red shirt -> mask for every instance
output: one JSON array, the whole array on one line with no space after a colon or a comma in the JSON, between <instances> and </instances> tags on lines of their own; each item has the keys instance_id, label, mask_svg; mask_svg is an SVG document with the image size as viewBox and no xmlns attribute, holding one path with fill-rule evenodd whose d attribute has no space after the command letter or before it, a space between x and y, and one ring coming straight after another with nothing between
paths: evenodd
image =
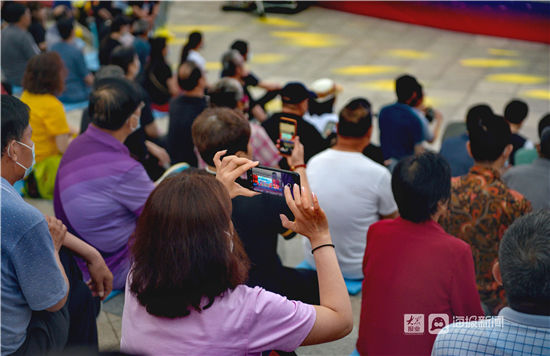
<instances>
[{"instance_id":1,"label":"red shirt","mask_svg":"<svg viewBox=\"0 0 550 356\"><path fill-rule=\"evenodd\" d=\"M446 233L441 226L432 220L418 224L398 218L393 220L383 220L372 225L368 232L368 240L363 263L364 276L361 313L357 349L361 355L429 355L437 334L429 334L434 322L429 318L429 314L446 314L450 323L454 317L483 316L479 295L477 290L472 253L468 244Z\"/></svg>"}]
</instances>

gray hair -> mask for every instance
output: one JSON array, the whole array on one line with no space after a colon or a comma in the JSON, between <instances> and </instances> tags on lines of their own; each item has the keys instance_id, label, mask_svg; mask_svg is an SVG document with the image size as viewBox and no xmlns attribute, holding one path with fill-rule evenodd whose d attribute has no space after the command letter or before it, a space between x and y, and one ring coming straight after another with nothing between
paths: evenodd
<instances>
[{"instance_id":1,"label":"gray hair","mask_svg":"<svg viewBox=\"0 0 550 356\"><path fill-rule=\"evenodd\" d=\"M504 288L507 294L510 304L519 303L523 300L546 302L550 301L550 210L546 209L518 218L505 233L500 243L499 252L499 262Z\"/></svg>"},{"instance_id":2,"label":"gray hair","mask_svg":"<svg viewBox=\"0 0 550 356\"><path fill-rule=\"evenodd\" d=\"M236 50L229 50L223 54L221 62L222 62L222 77L235 75L236 69L244 64L244 59L240 53Z\"/></svg>"},{"instance_id":3,"label":"gray hair","mask_svg":"<svg viewBox=\"0 0 550 356\"><path fill-rule=\"evenodd\" d=\"M241 101L244 95L243 89L241 84L237 80L233 78L226 77L221 79L214 85L213 90L209 93L211 100L211 104L216 107L228 107L232 109L236 108L239 101Z\"/></svg>"}]
</instances>

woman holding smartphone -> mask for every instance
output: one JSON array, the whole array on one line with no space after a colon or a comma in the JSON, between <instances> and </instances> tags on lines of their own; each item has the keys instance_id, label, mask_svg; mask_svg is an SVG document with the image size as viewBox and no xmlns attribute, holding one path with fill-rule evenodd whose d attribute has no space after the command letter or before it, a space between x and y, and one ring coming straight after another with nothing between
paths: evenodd
<instances>
[{"instance_id":1,"label":"woman holding smartphone","mask_svg":"<svg viewBox=\"0 0 550 356\"><path fill-rule=\"evenodd\" d=\"M231 354L260 355L262 351L276 349L290 352L301 345L310 345L336 340L348 334L353 326L351 305L331 241L327 220L314 195L296 185L292 187L294 198L289 187L285 187L285 198L296 220L291 222L286 216L280 216L284 226L308 237L311 242L317 266L321 305L311 305L291 300L258 287L252 288L243 285L247 277L248 261L231 221L231 198L237 195L251 195L255 193L236 186L237 168L246 159L229 156L220 161L221 151L214 159L218 174L216 178L208 174L186 173L167 179L152 192L138 221L133 248L134 265L129 275L122 324L121 351L134 353L172 355L197 354L208 355Z\"/></svg>"}]
</instances>

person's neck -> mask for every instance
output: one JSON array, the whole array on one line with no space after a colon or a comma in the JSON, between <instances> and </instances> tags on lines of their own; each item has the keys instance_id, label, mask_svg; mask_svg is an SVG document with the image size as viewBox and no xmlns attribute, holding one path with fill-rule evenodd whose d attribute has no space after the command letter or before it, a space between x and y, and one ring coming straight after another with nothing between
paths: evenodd
<instances>
[{"instance_id":1,"label":"person's neck","mask_svg":"<svg viewBox=\"0 0 550 356\"><path fill-rule=\"evenodd\" d=\"M95 125L96 124L90 124L92 125L97 129L113 137L118 141L122 143L124 143L124 142L129 135L129 134L125 132L123 131L125 130L121 129L115 131L101 128Z\"/></svg>"},{"instance_id":2,"label":"person's neck","mask_svg":"<svg viewBox=\"0 0 550 356\"><path fill-rule=\"evenodd\" d=\"M183 90L183 95L189 97L201 98L204 97L204 88L198 86L192 90L188 91Z\"/></svg>"},{"instance_id":3,"label":"person's neck","mask_svg":"<svg viewBox=\"0 0 550 356\"><path fill-rule=\"evenodd\" d=\"M510 307L514 310L518 312L526 314L535 315L550 316L550 309L547 303L534 303L524 302L522 303L510 303Z\"/></svg>"},{"instance_id":4,"label":"person's neck","mask_svg":"<svg viewBox=\"0 0 550 356\"><path fill-rule=\"evenodd\" d=\"M28 29L28 27L21 23L14 23L13 25L24 31L27 31Z\"/></svg>"},{"instance_id":5,"label":"person's neck","mask_svg":"<svg viewBox=\"0 0 550 356\"><path fill-rule=\"evenodd\" d=\"M118 32L114 32L110 34L110 38L114 39L115 40L119 40L121 36L122 35Z\"/></svg>"},{"instance_id":6,"label":"person's neck","mask_svg":"<svg viewBox=\"0 0 550 356\"><path fill-rule=\"evenodd\" d=\"M337 142L332 148L335 150L349 152L357 152L362 153L366 146L364 140L360 138L359 139L355 138L349 138L338 135L337 138Z\"/></svg>"},{"instance_id":7,"label":"person's neck","mask_svg":"<svg viewBox=\"0 0 550 356\"><path fill-rule=\"evenodd\" d=\"M475 161L475 165L480 167L485 168L492 169L497 171L502 174L502 170L504 166L504 162L501 161L501 159L496 160L498 161L490 162L485 162Z\"/></svg>"},{"instance_id":8,"label":"person's neck","mask_svg":"<svg viewBox=\"0 0 550 356\"><path fill-rule=\"evenodd\" d=\"M282 108L282 113L285 114L292 114L298 116L303 116L303 112L302 114L300 111L293 108L287 107L286 108L284 104Z\"/></svg>"},{"instance_id":9,"label":"person's neck","mask_svg":"<svg viewBox=\"0 0 550 356\"><path fill-rule=\"evenodd\" d=\"M5 179L13 186L16 182L22 178L22 177L13 172L13 169L6 169L6 168L8 164L7 162L4 162L4 157L2 157L1 173L1 177Z\"/></svg>"},{"instance_id":10,"label":"person's neck","mask_svg":"<svg viewBox=\"0 0 550 356\"><path fill-rule=\"evenodd\" d=\"M520 124L510 123L509 124L511 133L513 134L517 134L520 130L521 129L521 125Z\"/></svg>"}]
</instances>

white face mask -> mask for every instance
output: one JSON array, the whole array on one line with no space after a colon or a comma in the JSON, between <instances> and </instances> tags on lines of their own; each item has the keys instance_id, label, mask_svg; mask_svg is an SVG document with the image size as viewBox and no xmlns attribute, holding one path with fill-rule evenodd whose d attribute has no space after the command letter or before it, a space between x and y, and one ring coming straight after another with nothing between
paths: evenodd
<instances>
[{"instance_id":1,"label":"white face mask","mask_svg":"<svg viewBox=\"0 0 550 356\"><path fill-rule=\"evenodd\" d=\"M33 167L35 164L35 147L34 142L32 147L29 146L24 143L19 141L14 141L17 143L25 147L26 148L31 150L33 159L31 165L32 166L26 167L22 164L16 161L15 162L17 165L24 169L25 169L25 173L23 179L27 178L32 171ZM8 148L8 155L11 159L11 155L9 151L9 146Z\"/></svg>"}]
</instances>

